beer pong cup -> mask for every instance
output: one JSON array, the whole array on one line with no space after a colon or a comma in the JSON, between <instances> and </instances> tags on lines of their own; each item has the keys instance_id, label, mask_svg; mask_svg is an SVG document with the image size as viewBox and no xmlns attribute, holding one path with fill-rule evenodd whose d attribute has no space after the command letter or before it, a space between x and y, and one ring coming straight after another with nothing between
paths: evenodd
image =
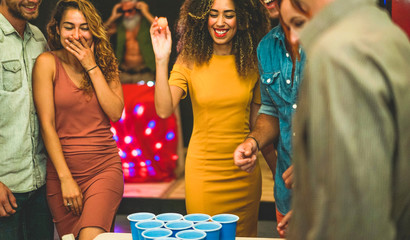
<instances>
[{"instance_id":1,"label":"beer pong cup","mask_svg":"<svg viewBox=\"0 0 410 240\"><path fill-rule=\"evenodd\" d=\"M199 213L195 213L193 214L188 214L184 216L184 219L188 221L191 221L195 223L202 222L206 222L210 220L212 218L207 214Z\"/></svg>"},{"instance_id":2,"label":"beer pong cup","mask_svg":"<svg viewBox=\"0 0 410 240\"><path fill-rule=\"evenodd\" d=\"M165 223L172 221L181 220L183 219L183 216L181 214L177 213L163 213L158 215L157 214L156 219L164 222Z\"/></svg>"},{"instance_id":3,"label":"beer pong cup","mask_svg":"<svg viewBox=\"0 0 410 240\"><path fill-rule=\"evenodd\" d=\"M157 220L148 220L146 221L141 221L136 224L137 234L137 238L135 239L133 237L133 240L141 240L145 239L142 236L142 232L146 231L144 230L160 228L164 226L164 222ZM172 232L171 233L172 235Z\"/></svg>"},{"instance_id":4,"label":"beer pong cup","mask_svg":"<svg viewBox=\"0 0 410 240\"><path fill-rule=\"evenodd\" d=\"M177 238L173 237L162 237L160 238L155 239L157 240L177 240Z\"/></svg>"},{"instance_id":5,"label":"beer pong cup","mask_svg":"<svg viewBox=\"0 0 410 240\"><path fill-rule=\"evenodd\" d=\"M182 240L204 240L206 236L206 233L202 231L196 230L184 230L177 233L176 234L176 238Z\"/></svg>"},{"instance_id":6,"label":"beer pong cup","mask_svg":"<svg viewBox=\"0 0 410 240\"><path fill-rule=\"evenodd\" d=\"M133 240L139 240L137 230L135 224L141 221L147 220L151 220L155 218L155 216L153 213L143 212L137 212L139 213L134 213L127 216L128 221L129 219L131 231Z\"/></svg>"},{"instance_id":7,"label":"beer pong cup","mask_svg":"<svg viewBox=\"0 0 410 240\"><path fill-rule=\"evenodd\" d=\"M171 236L172 232L171 230L163 228L153 228L151 229L143 230L142 235L143 240L152 240L160 238L168 237Z\"/></svg>"},{"instance_id":8,"label":"beer pong cup","mask_svg":"<svg viewBox=\"0 0 410 240\"><path fill-rule=\"evenodd\" d=\"M222 226L220 235L220 239L223 240L235 240L236 234L237 221L239 220L239 217L233 214L219 214L211 217L212 221L220 223Z\"/></svg>"},{"instance_id":9,"label":"beer pong cup","mask_svg":"<svg viewBox=\"0 0 410 240\"><path fill-rule=\"evenodd\" d=\"M196 223L193 228L196 230L204 231L206 234L206 240L219 240L220 238L220 234L222 226L220 223L216 222L198 222L200 223Z\"/></svg>"},{"instance_id":10,"label":"beer pong cup","mask_svg":"<svg viewBox=\"0 0 410 240\"><path fill-rule=\"evenodd\" d=\"M172 221L165 224L165 228L169 229L172 231L172 235L170 236L175 237L176 233L183 230L187 230L192 229L193 225L193 222L184 220L179 220L175 221Z\"/></svg>"}]
</instances>

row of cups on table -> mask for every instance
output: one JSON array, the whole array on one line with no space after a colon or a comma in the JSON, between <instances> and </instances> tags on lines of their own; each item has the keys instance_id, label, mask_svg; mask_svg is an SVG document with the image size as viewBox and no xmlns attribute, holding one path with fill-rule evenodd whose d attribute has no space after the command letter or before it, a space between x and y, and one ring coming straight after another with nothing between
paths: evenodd
<instances>
[{"instance_id":1,"label":"row of cups on table","mask_svg":"<svg viewBox=\"0 0 410 240\"><path fill-rule=\"evenodd\" d=\"M212 216L202 213L188 214L184 216L178 213L164 213L157 215L146 212L139 212L128 215L127 218L130 222L132 237L133 240L174 240L178 239L183 240L235 240L236 234L236 227L239 217L232 214L220 214Z\"/></svg>"}]
</instances>

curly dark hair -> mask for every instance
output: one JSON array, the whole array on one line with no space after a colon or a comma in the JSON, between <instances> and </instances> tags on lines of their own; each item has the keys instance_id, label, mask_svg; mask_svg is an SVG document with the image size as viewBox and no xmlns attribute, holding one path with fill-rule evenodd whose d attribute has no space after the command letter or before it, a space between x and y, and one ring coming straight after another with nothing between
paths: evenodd
<instances>
[{"instance_id":1,"label":"curly dark hair","mask_svg":"<svg viewBox=\"0 0 410 240\"><path fill-rule=\"evenodd\" d=\"M267 10L259 0L232 0L234 4L235 8L238 29L233 39L232 52L235 56L236 67L239 75L242 77L246 77L258 71L256 50L259 42L265 34L269 31L270 23ZM177 22L176 28L178 40L177 46L177 50L184 60L193 61L200 65L209 63L213 53L213 40L208 31L208 21L210 10L215 0L186 0L181 7L180 12L180 16Z\"/></svg>"},{"instance_id":2,"label":"curly dark hair","mask_svg":"<svg viewBox=\"0 0 410 240\"><path fill-rule=\"evenodd\" d=\"M94 52L96 63L100 68L108 83L119 77L118 76L119 73L118 68L118 62L115 56L105 30L102 20L95 7L87 0L60 0L57 4L55 8L50 21L47 26L48 40L48 44L51 50L58 50L63 48L61 44L60 37L57 33L57 28L59 28L61 20L65 11L69 9L76 9L83 13L93 37L94 45ZM93 87L91 80L88 74L84 71L84 76L80 88L85 90L86 92L90 92Z\"/></svg>"}]
</instances>

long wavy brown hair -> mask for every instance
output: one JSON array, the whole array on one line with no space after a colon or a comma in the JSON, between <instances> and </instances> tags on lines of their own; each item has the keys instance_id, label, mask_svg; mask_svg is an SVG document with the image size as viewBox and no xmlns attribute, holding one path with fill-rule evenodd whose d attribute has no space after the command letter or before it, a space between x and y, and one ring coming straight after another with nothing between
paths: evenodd
<instances>
[{"instance_id":1,"label":"long wavy brown hair","mask_svg":"<svg viewBox=\"0 0 410 240\"><path fill-rule=\"evenodd\" d=\"M96 62L105 77L107 82L110 82L115 79L118 79L118 62L115 56L106 33L102 20L95 7L87 0L60 0L57 4L55 8L50 21L47 26L48 40L48 44L51 50L58 50L63 48L61 44L60 37L56 30L59 28L62 17L66 10L71 9L76 9L82 12L88 24L89 29L93 36L94 48L94 54ZM87 73L84 71L84 76L80 88L85 90L86 92L90 92L93 88L91 80Z\"/></svg>"},{"instance_id":2,"label":"long wavy brown hair","mask_svg":"<svg viewBox=\"0 0 410 240\"><path fill-rule=\"evenodd\" d=\"M270 24L267 11L263 4L258 0L232 0L234 4L235 8L238 29L233 39L232 52L235 56L236 67L239 75L244 78L258 71L256 50L259 42L262 38L269 30ZM181 7L180 12L180 16L176 25L178 41L177 46L177 50L184 60L192 61L200 65L209 63L213 53L213 40L208 31L208 21L210 10L215 0L186 0Z\"/></svg>"}]
</instances>

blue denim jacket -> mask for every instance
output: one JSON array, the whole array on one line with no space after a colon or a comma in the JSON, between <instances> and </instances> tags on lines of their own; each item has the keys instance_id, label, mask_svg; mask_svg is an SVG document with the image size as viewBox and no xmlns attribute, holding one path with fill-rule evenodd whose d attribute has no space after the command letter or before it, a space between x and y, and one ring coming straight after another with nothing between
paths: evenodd
<instances>
[{"instance_id":1,"label":"blue denim jacket","mask_svg":"<svg viewBox=\"0 0 410 240\"><path fill-rule=\"evenodd\" d=\"M290 55L287 51L285 45L285 35L280 25L271 30L260 42L257 50L260 74L261 78L261 95L262 105L258 114L265 114L279 118L280 131L277 148L278 154L275 179L274 194L276 206L280 213L285 214L290 210L291 200L291 191L285 187L282 175L287 168L291 165L292 147L292 117L297 107L297 100L298 90L301 82L303 69L305 61L305 54L300 48L301 61L297 61L293 84L292 83L292 61Z\"/></svg>"}]
</instances>

